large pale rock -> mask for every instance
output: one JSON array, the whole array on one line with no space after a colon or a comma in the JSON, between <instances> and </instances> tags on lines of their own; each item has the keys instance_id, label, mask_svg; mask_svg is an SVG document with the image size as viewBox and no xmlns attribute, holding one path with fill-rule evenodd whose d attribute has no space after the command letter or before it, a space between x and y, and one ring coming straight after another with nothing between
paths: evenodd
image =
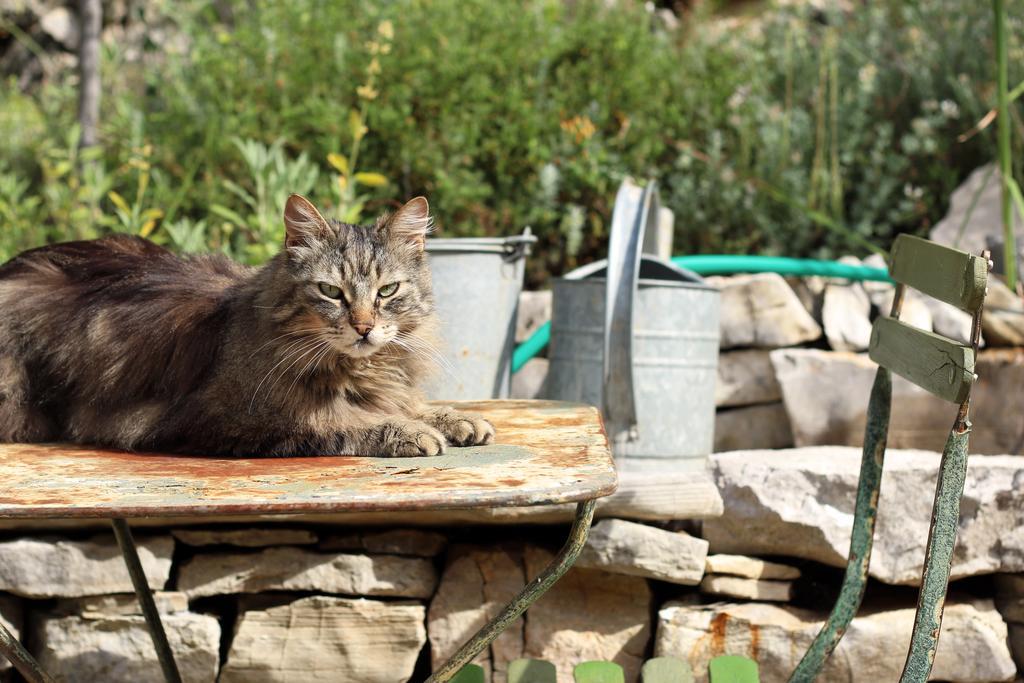
<instances>
[{"instance_id":1,"label":"large pale rock","mask_svg":"<svg viewBox=\"0 0 1024 683\"><path fill-rule=\"evenodd\" d=\"M753 349L725 352L719 355L715 396L715 402L717 407L733 407L777 402L781 400L781 390L775 376L775 372L770 360L769 351Z\"/></svg>"},{"instance_id":2,"label":"large pale rock","mask_svg":"<svg viewBox=\"0 0 1024 683\"><path fill-rule=\"evenodd\" d=\"M409 680L426 639L424 624L425 607L421 604L404 601L393 602L313 596L282 605L262 609L244 601L228 656L218 683L289 683L293 681L358 681L362 683L399 683Z\"/></svg>"},{"instance_id":3,"label":"large pale rock","mask_svg":"<svg viewBox=\"0 0 1024 683\"><path fill-rule=\"evenodd\" d=\"M552 311L552 293L549 289L542 291L522 291L519 296L517 313L515 339L516 344L520 344L531 336L538 328L551 319Z\"/></svg>"},{"instance_id":4,"label":"large pale rock","mask_svg":"<svg viewBox=\"0 0 1024 683\"><path fill-rule=\"evenodd\" d=\"M545 659L555 664L562 679L571 680L573 667L581 661L593 659L614 661L625 667L627 680L636 680L650 637L651 593L644 579L589 569L573 568L531 608L525 626L520 618L475 661L483 665L492 683L502 683L506 680L508 661L522 657ZM498 548L455 547L452 551L439 588L429 610L428 622L432 659L435 665L444 660L514 596L528 580L538 575L552 559L551 553L535 547L508 547Z\"/></svg>"},{"instance_id":5,"label":"large pale rock","mask_svg":"<svg viewBox=\"0 0 1024 683\"><path fill-rule=\"evenodd\" d=\"M740 577L708 575L704 578L700 585L700 591L707 594L749 600L769 602L788 602L792 599L793 589L791 581L753 579Z\"/></svg>"},{"instance_id":6,"label":"large pale rock","mask_svg":"<svg viewBox=\"0 0 1024 683\"><path fill-rule=\"evenodd\" d=\"M962 343L970 343L973 326L973 316L954 306L930 297L924 297L925 302L931 314L933 331L946 337Z\"/></svg>"},{"instance_id":7,"label":"large pale rock","mask_svg":"<svg viewBox=\"0 0 1024 683\"><path fill-rule=\"evenodd\" d=\"M89 618L142 615L143 613L136 595L132 593L60 599L54 611L59 615L74 615ZM171 614L188 611L188 598L184 593L173 591L157 591L152 594L157 610L162 614Z\"/></svg>"},{"instance_id":8,"label":"large pale rock","mask_svg":"<svg viewBox=\"0 0 1024 683\"><path fill-rule=\"evenodd\" d=\"M301 545L314 544L318 541L316 534L312 530L268 527L253 527L241 529L178 529L171 532L177 540L187 545L197 547L215 545L226 545L240 547L261 547L281 545Z\"/></svg>"},{"instance_id":9,"label":"large pale rock","mask_svg":"<svg viewBox=\"0 0 1024 683\"><path fill-rule=\"evenodd\" d=\"M644 577L684 585L696 585L700 582L704 572L708 546L707 541L693 537L683 532L674 532L623 520L601 520L592 528L586 545L575 563L576 567L599 569L613 573Z\"/></svg>"},{"instance_id":10,"label":"large pale rock","mask_svg":"<svg viewBox=\"0 0 1024 683\"><path fill-rule=\"evenodd\" d=\"M859 283L835 280L828 283L825 289L822 308L822 316L824 333L832 349L842 351L861 351L869 347L872 326L870 321L871 303L866 292Z\"/></svg>"},{"instance_id":11,"label":"large pale rock","mask_svg":"<svg viewBox=\"0 0 1024 683\"><path fill-rule=\"evenodd\" d=\"M790 580L800 578L801 573L798 568L783 564L740 555L714 554L707 557L705 570L706 574L729 575L755 579L781 579Z\"/></svg>"},{"instance_id":12,"label":"large pale rock","mask_svg":"<svg viewBox=\"0 0 1024 683\"><path fill-rule=\"evenodd\" d=\"M793 345L815 340L821 336L822 330L806 310L793 290L780 275L771 273L728 277L709 277L707 283L721 290L720 310L721 348L748 347L773 348Z\"/></svg>"},{"instance_id":13,"label":"large pale rock","mask_svg":"<svg viewBox=\"0 0 1024 683\"><path fill-rule=\"evenodd\" d=\"M838 567L846 564L861 455L860 448L817 447L782 451L744 451L712 455L711 467L726 504L723 516L704 521L703 532L713 552L764 555L785 555L809 559ZM1024 456L992 456L971 458L965 487L952 574L953 579L980 574L1024 571L1024 498L1020 494L1020 481L1024 480ZM939 458L935 452L887 450L869 575L889 584L918 584L924 557Z\"/></svg>"},{"instance_id":14,"label":"large pale rock","mask_svg":"<svg viewBox=\"0 0 1024 683\"><path fill-rule=\"evenodd\" d=\"M782 392L795 445L799 447L815 445L862 445L868 402L878 365L863 355L807 349L780 349L770 354ZM970 445L972 453L996 454L1019 453L1024 445L1024 426L1016 402L1006 400L1010 396L1024 395L1024 351L1017 349L991 349L980 352L976 365L978 378L972 393L971 416L975 426ZM895 374L888 446L894 448L943 449L957 408Z\"/></svg>"},{"instance_id":15,"label":"large pale rock","mask_svg":"<svg viewBox=\"0 0 1024 683\"><path fill-rule=\"evenodd\" d=\"M0 624L8 630L14 638L20 639L22 631L23 621L24 616L21 604L17 599L10 596L0 596ZM4 657L0 655L0 676L6 671L10 670L12 666L9 661Z\"/></svg>"},{"instance_id":16,"label":"large pale rock","mask_svg":"<svg viewBox=\"0 0 1024 683\"><path fill-rule=\"evenodd\" d=\"M121 553L112 535L101 535L82 541L53 537L21 538L0 542L0 589L21 596L35 598L66 597L132 592L133 587ZM158 590L163 588L169 577L174 541L168 536L135 538L138 553L150 587Z\"/></svg>"},{"instance_id":17,"label":"large pale rock","mask_svg":"<svg viewBox=\"0 0 1024 683\"><path fill-rule=\"evenodd\" d=\"M392 529L380 531L366 531L327 538L320 542L319 549L323 551L359 551L374 554L380 554L422 557L433 557L441 553L446 548L447 540L444 535L433 531L414 529Z\"/></svg>"},{"instance_id":18,"label":"large pale rock","mask_svg":"<svg viewBox=\"0 0 1024 683\"><path fill-rule=\"evenodd\" d=\"M786 681L821 628L827 613L758 603L689 606L670 603L660 610L655 647L655 656L674 656L689 661L699 683L706 683L708 662L714 657L725 653L749 657L757 661L761 680L767 682ZM946 607L931 680L977 683L1009 680L1016 671L1007 646L1007 627L988 599L972 602L951 602ZM834 653L827 661L818 679L822 681L895 681L900 678L909 645L915 610L910 606L885 610L866 605L852 622Z\"/></svg>"},{"instance_id":19,"label":"large pale rock","mask_svg":"<svg viewBox=\"0 0 1024 683\"><path fill-rule=\"evenodd\" d=\"M972 390L971 418L974 425L970 445L972 453L1017 454L1024 452L1024 420L1021 416L1020 402L1014 398L1024 396L1024 348L994 348L981 351L976 364L976 372L979 377Z\"/></svg>"},{"instance_id":20,"label":"large pale rock","mask_svg":"<svg viewBox=\"0 0 1024 683\"><path fill-rule=\"evenodd\" d=\"M157 683L164 680L144 617L140 616L111 616L95 618L67 616L40 619L35 626L36 654L43 669L68 683L95 683L99 681L115 683ZM162 621L182 679L191 683L214 683L219 664L220 627L216 617L193 613L177 613L162 616Z\"/></svg>"},{"instance_id":21,"label":"large pale rock","mask_svg":"<svg viewBox=\"0 0 1024 683\"><path fill-rule=\"evenodd\" d=\"M989 281L989 289L982 318L984 338L988 346L1024 346L1024 301L1014 293L998 278L992 277Z\"/></svg>"},{"instance_id":22,"label":"large pale rock","mask_svg":"<svg viewBox=\"0 0 1024 683\"><path fill-rule=\"evenodd\" d=\"M44 33L70 50L77 49L80 39L80 28L77 16L66 7L55 7L44 14L40 19L40 27Z\"/></svg>"},{"instance_id":23,"label":"large pale rock","mask_svg":"<svg viewBox=\"0 0 1024 683\"><path fill-rule=\"evenodd\" d=\"M181 566L177 587L192 599L211 595L264 592L273 590L312 591L335 594L425 598L432 596L437 581L436 570L428 559L384 555L378 556L338 553L317 553L295 548L269 548L256 554L199 554Z\"/></svg>"},{"instance_id":24,"label":"large pale rock","mask_svg":"<svg viewBox=\"0 0 1024 683\"><path fill-rule=\"evenodd\" d=\"M932 331L934 326L932 307L926 296L913 289L906 289L900 315L900 320L914 327L927 331ZM881 315L888 316L891 311L896 289L892 285L885 283L874 283L878 286L867 289L873 304Z\"/></svg>"},{"instance_id":25,"label":"large pale rock","mask_svg":"<svg viewBox=\"0 0 1024 683\"><path fill-rule=\"evenodd\" d=\"M765 448L788 448L795 443L786 406L782 402L761 405L749 406L717 411L715 418L714 451L719 452L748 449Z\"/></svg>"},{"instance_id":26,"label":"large pale rock","mask_svg":"<svg viewBox=\"0 0 1024 683\"><path fill-rule=\"evenodd\" d=\"M952 194L949 209L945 217L934 225L928 236L931 240L976 254L996 243L1003 243L1003 231L1001 213L1001 174L994 164L988 164L975 170ZM1024 244L1024 226L1017 208L1013 205L1014 228L1018 244ZM980 194L972 211L971 206L980 189ZM964 220L969 214L969 220L964 228Z\"/></svg>"}]
</instances>

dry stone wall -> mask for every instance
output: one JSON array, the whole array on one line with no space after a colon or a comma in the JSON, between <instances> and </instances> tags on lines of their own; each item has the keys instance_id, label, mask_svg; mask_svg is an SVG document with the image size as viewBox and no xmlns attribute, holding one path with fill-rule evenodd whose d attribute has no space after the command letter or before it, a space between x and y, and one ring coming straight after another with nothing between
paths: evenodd
<instances>
[{"instance_id":1,"label":"dry stone wall","mask_svg":"<svg viewBox=\"0 0 1024 683\"><path fill-rule=\"evenodd\" d=\"M154 596L185 681L268 682L335 680L378 682L420 681L551 562L566 526L381 528L285 523L243 527L220 524L137 533L142 547L155 548ZM659 654L685 658L704 682L709 659L728 652L756 658L765 681L784 680L824 619L839 581L848 535L858 449L832 447L713 455L712 470L728 501L723 516L697 524L668 521L599 520L576 567L477 658L491 683L504 683L511 660L527 657L551 660L565 682L578 662L593 659L617 661L634 683L645 660ZM11 537L0 543L7 548L36 548L34 561L51 561L63 550L72 562L35 573L25 570L31 560L0 552L0 564L21 566L0 596L0 621L20 635L46 668L67 681L160 681L159 667L135 597L105 575L115 573L105 564L117 550L113 537L90 533L83 536ZM972 460L951 591L935 672L947 681L1010 681L1024 655L1024 552L1017 537L1023 514L1014 482L1024 479L1024 455ZM884 485L869 597L827 670L828 680L894 680L905 653L917 590L910 586L920 568L936 453L891 451L892 481ZM995 580L960 583L966 577L995 575ZM955 658L951 643L972 656ZM0 680L10 680L10 668L1 668Z\"/></svg>"}]
</instances>

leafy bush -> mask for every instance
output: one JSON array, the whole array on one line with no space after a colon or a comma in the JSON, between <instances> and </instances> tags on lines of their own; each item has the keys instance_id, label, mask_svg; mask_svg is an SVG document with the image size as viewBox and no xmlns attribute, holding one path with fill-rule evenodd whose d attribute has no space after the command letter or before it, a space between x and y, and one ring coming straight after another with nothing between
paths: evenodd
<instances>
[{"instance_id":1,"label":"leafy bush","mask_svg":"<svg viewBox=\"0 0 1024 683\"><path fill-rule=\"evenodd\" d=\"M143 50L105 45L102 156L82 161L75 156L73 76L22 97L11 84L0 86L0 135L18 142L0 155L0 257L45 240L90 236L112 230L140 232L182 250L216 249L252 263L265 259L279 247L281 205L289 192L304 192L333 215L352 221L366 219L418 193L429 196L443 235L504 235L530 225L542 241L530 263L533 283L602 255L615 189L625 175L659 179L664 203L676 211L676 252L752 252L831 257L887 243L897 231L922 232L944 212L947 194L974 166L993 157L992 130L960 143L955 140L993 105L990 8L983 3L880 1L847 13L776 7L742 20L689 14L672 30L639 3L547 0L500 4L483 0L391 0L379 3L260 0L147 2L141 18L165 37ZM1021 34L1024 1L1012 1L1010 36ZM1020 64L1021 47L1011 44L1011 64Z\"/></svg>"}]
</instances>

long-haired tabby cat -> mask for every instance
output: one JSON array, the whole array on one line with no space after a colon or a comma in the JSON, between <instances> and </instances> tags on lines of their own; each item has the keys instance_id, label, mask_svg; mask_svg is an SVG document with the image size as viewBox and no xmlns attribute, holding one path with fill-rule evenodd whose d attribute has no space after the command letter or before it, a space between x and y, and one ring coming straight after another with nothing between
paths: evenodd
<instances>
[{"instance_id":1,"label":"long-haired tabby cat","mask_svg":"<svg viewBox=\"0 0 1024 683\"><path fill-rule=\"evenodd\" d=\"M447 447L489 443L495 434L491 425L479 417L427 406L416 386L429 368L436 323L424 239L430 223L427 201L420 196L369 227L326 221L308 200L293 194L284 211L286 242L280 254L260 268L246 268L220 256L181 258L144 239L122 236L59 244L26 251L0 267L0 441L69 441L128 449L247 456L342 454L397 456L437 455Z\"/></svg>"}]
</instances>

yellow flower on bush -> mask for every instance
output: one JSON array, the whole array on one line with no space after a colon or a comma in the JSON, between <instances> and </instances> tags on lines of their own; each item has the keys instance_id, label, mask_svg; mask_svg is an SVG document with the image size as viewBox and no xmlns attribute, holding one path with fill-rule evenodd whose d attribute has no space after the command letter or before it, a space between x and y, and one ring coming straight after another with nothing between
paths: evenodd
<instances>
[{"instance_id":1,"label":"yellow flower on bush","mask_svg":"<svg viewBox=\"0 0 1024 683\"><path fill-rule=\"evenodd\" d=\"M597 130L595 124L586 116L576 116L560 122L561 129L574 137L577 144L580 144L594 135Z\"/></svg>"},{"instance_id":2,"label":"yellow flower on bush","mask_svg":"<svg viewBox=\"0 0 1024 683\"><path fill-rule=\"evenodd\" d=\"M393 39L394 35L394 30L393 23L389 20L383 20L378 26L378 33L383 39L389 41Z\"/></svg>"},{"instance_id":3,"label":"yellow flower on bush","mask_svg":"<svg viewBox=\"0 0 1024 683\"><path fill-rule=\"evenodd\" d=\"M357 95L367 100L373 100L378 96L379 92L370 84L365 84L357 87Z\"/></svg>"}]
</instances>

